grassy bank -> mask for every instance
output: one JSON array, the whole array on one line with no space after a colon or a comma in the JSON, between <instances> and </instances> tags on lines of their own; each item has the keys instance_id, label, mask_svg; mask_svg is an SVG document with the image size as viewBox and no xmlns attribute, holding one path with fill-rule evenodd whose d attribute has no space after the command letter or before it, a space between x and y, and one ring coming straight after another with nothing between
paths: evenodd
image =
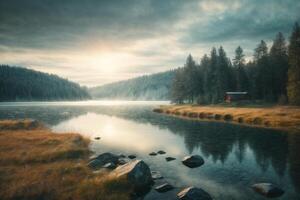
<instances>
[{"instance_id":1,"label":"grassy bank","mask_svg":"<svg viewBox=\"0 0 300 200\"><path fill-rule=\"evenodd\" d=\"M300 107L284 106L278 106L256 107L231 107L218 105L214 106L206 106L184 105L171 105L167 106L162 106L159 108L154 109L155 112L168 114L202 120L208 120L223 121L256 126L276 128L281 129L296 130L296 131L300 130Z\"/></svg>"},{"instance_id":2,"label":"grassy bank","mask_svg":"<svg viewBox=\"0 0 300 200\"><path fill-rule=\"evenodd\" d=\"M118 199L129 199L129 195L130 189L127 183L116 179L107 172L93 173L86 165L90 153L88 147L89 141L77 134L54 134L38 122L28 120L22 121L7 121L0 121L0 199L28 199L32 200L43 199L58 199L62 200L69 199L82 199L86 200L91 199L111 200Z\"/></svg>"}]
</instances>

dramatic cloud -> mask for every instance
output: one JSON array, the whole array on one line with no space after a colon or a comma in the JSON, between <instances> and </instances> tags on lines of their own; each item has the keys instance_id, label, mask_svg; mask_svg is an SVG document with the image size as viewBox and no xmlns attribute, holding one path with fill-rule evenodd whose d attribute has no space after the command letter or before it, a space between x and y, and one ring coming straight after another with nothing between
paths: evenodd
<instances>
[{"instance_id":1,"label":"dramatic cloud","mask_svg":"<svg viewBox=\"0 0 300 200\"><path fill-rule=\"evenodd\" d=\"M89 86L97 85L134 77L139 75L152 73L171 69L182 65L188 53L192 53L198 60L204 53L208 53L211 47L223 45L229 56L233 54L235 47L241 45L245 50L246 54L250 57L255 46L262 38L270 43L277 32L281 31L287 37L294 22L300 21L300 4L298 0L273 1L263 0L241 1L185 0L64 0L0 0L0 56L2 64L20 65L47 72L54 73Z\"/></svg>"}]
</instances>

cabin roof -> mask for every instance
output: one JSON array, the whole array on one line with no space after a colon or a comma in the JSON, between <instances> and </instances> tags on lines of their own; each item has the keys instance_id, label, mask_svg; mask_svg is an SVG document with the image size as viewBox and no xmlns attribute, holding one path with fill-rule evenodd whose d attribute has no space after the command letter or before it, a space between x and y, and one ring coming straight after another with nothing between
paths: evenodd
<instances>
[{"instance_id":1,"label":"cabin roof","mask_svg":"<svg viewBox=\"0 0 300 200\"><path fill-rule=\"evenodd\" d=\"M227 95L244 95L248 94L248 92L226 92Z\"/></svg>"}]
</instances>

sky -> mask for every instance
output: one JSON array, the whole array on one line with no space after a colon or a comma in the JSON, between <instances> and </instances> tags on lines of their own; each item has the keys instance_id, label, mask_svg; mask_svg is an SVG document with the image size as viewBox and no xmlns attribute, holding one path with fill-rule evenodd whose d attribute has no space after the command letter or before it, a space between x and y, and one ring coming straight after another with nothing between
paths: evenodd
<instances>
[{"instance_id":1,"label":"sky","mask_svg":"<svg viewBox=\"0 0 300 200\"><path fill-rule=\"evenodd\" d=\"M188 54L192 55L198 63L205 53L209 53L213 46L218 47L222 45L229 57L233 57L235 48L239 45L243 48L248 61L253 56L253 50L263 38L270 46L277 32L282 32L287 40L295 22L300 22L300 0L294 0L157 0L0 0L0 63L25 67L57 75L90 87L177 68L183 65Z\"/></svg>"}]
</instances>

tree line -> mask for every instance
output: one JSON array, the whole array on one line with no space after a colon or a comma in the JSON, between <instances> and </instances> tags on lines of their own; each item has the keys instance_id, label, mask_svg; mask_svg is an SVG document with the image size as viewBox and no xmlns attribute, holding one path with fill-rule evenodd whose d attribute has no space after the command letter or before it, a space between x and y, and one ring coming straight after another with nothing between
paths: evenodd
<instances>
[{"instance_id":1,"label":"tree line","mask_svg":"<svg viewBox=\"0 0 300 200\"><path fill-rule=\"evenodd\" d=\"M261 40L254 50L253 60L246 62L242 47L236 47L234 59L230 60L222 46L217 49L213 47L209 55L205 54L201 59L200 63L196 63L191 54L188 56L185 65L177 70L173 80L170 93L172 101L178 103L185 103L183 102L196 103L213 104L223 102L225 93L229 91L233 91L248 92L251 99L265 102L280 103L300 104L300 29L298 23L295 23L292 33L289 39L289 45L280 31L274 39L270 50L265 41Z\"/></svg>"},{"instance_id":2,"label":"tree line","mask_svg":"<svg viewBox=\"0 0 300 200\"><path fill-rule=\"evenodd\" d=\"M34 100L76 100L89 99L90 97L86 87L82 87L78 84L59 77L58 76L40 72L19 67L13 67L6 65L0 65L0 101L11 101Z\"/></svg>"},{"instance_id":3,"label":"tree line","mask_svg":"<svg viewBox=\"0 0 300 200\"><path fill-rule=\"evenodd\" d=\"M108 84L96 87L90 88L89 91L93 98L100 99L118 99L141 100L168 100L169 96L169 92L171 87L172 80L175 74L175 70L169 70L171 71L162 72L149 75L145 75L140 77Z\"/></svg>"}]
</instances>

